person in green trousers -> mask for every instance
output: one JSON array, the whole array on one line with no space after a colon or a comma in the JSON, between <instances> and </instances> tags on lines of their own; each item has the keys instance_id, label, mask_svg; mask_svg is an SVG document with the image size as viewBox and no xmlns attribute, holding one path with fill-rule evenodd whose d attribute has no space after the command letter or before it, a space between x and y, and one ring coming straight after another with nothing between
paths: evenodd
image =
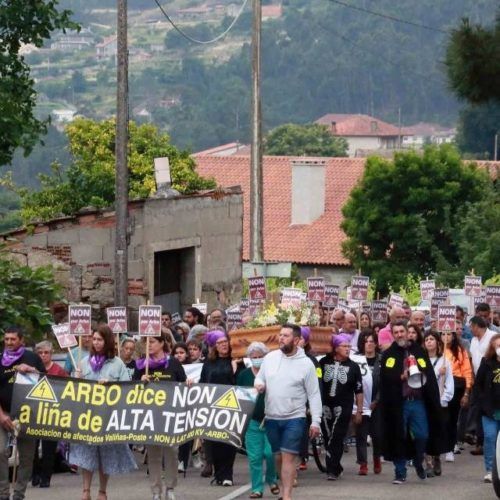
<instances>
[{"instance_id":1,"label":"person in green trousers","mask_svg":"<svg viewBox=\"0 0 500 500\"><path fill-rule=\"evenodd\" d=\"M266 461L266 466L265 481L270 487L271 493L277 495L280 491L277 481L276 471L274 459L270 444L267 438L264 426L262 424L264 417L264 394L259 394L256 403L254 411L245 435L245 441L252 486L249 498L262 498L264 489L263 474L263 462ZM261 342L252 342L247 349L247 356L250 360L251 366L242 371L238 376L236 384L240 386L253 387L255 378L259 370L264 357L269 351L267 347Z\"/></svg>"}]
</instances>

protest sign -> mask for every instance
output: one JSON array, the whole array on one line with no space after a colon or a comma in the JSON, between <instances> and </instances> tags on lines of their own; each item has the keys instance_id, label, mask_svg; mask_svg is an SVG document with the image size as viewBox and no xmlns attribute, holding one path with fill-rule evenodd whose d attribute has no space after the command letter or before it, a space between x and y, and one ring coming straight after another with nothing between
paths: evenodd
<instances>
[{"instance_id":1,"label":"protest sign","mask_svg":"<svg viewBox=\"0 0 500 500\"><path fill-rule=\"evenodd\" d=\"M438 307L438 321L437 328L439 332L451 332L456 331L456 306L446 305L440 304Z\"/></svg>"},{"instance_id":2,"label":"protest sign","mask_svg":"<svg viewBox=\"0 0 500 500\"><path fill-rule=\"evenodd\" d=\"M266 298L266 285L265 278L261 276L257 276L255 277L251 277L248 279L249 283L249 299L259 300L261 302L265 302Z\"/></svg>"},{"instance_id":3,"label":"protest sign","mask_svg":"<svg viewBox=\"0 0 500 500\"><path fill-rule=\"evenodd\" d=\"M441 299L437 299L433 298L432 300L431 298L431 309L430 307L431 318L436 319L437 319L438 311L438 307L443 303L439 300Z\"/></svg>"},{"instance_id":4,"label":"protest sign","mask_svg":"<svg viewBox=\"0 0 500 500\"><path fill-rule=\"evenodd\" d=\"M449 289L447 288L435 288L433 296L433 299L439 301L439 304L443 304L447 302L449 298Z\"/></svg>"},{"instance_id":5,"label":"protest sign","mask_svg":"<svg viewBox=\"0 0 500 500\"><path fill-rule=\"evenodd\" d=\"M307 299L311 301L324 301L325 293L325 279L322 277L312 277L307 279Z\"/></svg>"},{"instance_id":6,"label":"protest sign","mask_svg":"<svg viewBox=\"0 0 500 500\"><path fill-rule=\"evenodd\" d=\"M235 304L226 310L226 319L227 331L231 331L241 327L242 323L242 316L239 305Z\"/></svg>"},{"instance_id":7,"label":"protest sign","mask_svg":"<svg viewBox=\"0 0 500 500\"><path fill-rule=\"evenodd\" d=\"M465 295L472 296L480 296L482 291L482 276L465 276L464 281L464 287Z\"/></svg>"},{"instance_id":8,"label":"protest sign","mask_svg":"<svg viewBox=\"0 0 500 500\"><path fill-rule=\"evenodd\" d=\"M300 289L288 287L282 289L281 302L281 307L285 309L292 308L296 309L301 307L303 300L302 294L303 294L302 290Z\"/></svg>"},{"instance_id":9,"label":"protest sign","mask_svg":"<svg viewBox=\"0 0 500 500\"><path fill-rule=\"evenodd\" d=\"M339 297L338 302L336 309L339 309L345 312L346 313L351 312L351 309L347 301L347 300L344 299Z\"/></svg>"},{"instance_id":10,"label":"protest sign","mask_svg":"<svg viewBox=\"0 0 500 500\"><path fill-rule=\"evenodd\" d=\"M127 307L110 307L106 309L108 325L114 334L126 333L128 331L127 314Z\"/></svg>"},{"instance_id":11,"label":"protest sign","mask_svg":"<svg viewBox=\"0 0 500 500\"><path fill-rule=\"evenodd\" d=\"M257 315L263 303L260 299L249 299L248 313L252 316L253 316Z\"/></svg>"},{"instance_id":12,"label":"protest sign","mask_svg":"<svg viewBox=\"0 0 500 500\"><path fill-rule=\"evenodd\" d=\"M139 336L161 336L161 319L162 307L158 305L143 305L139 307Z\"/></svg>"},{"instance_id":13,"label":"protest sign","mask_svg":"<svg viewBox=\"0 0 500 500\"><path fill-rule=\"evenodd\" d=\"M500 310L500 285L487 285L485 288L485 302L490 305L493 310Z\"/></svg>"},{"instance_id":14,"label":"protest sign","mask_svg":"<svg viewBox=\"0 0 500 500\"><path fill-rule=\"evenodd\" d=\"M388 315L387 312L387 302L384 300L374 300L371 304L371 313L372 323L381 323L386 324Z\"/></svg>"},{"instance_id":15,"label":"protest sign","mask_svg":"<svg viewBox=\"0 0 500 500\"><path fill-rule=\"evenodd\" d=\"M62 323L57 325L52 325L52 330L56 338L61 349L69 349L78 345L78 342L75 336L69 332L69 323Z\"/></svg>"},{"instance_id":16,"label":"protest sign","mask_svg":"<svg viewBox=\"0 0 500 500\"><path fill-rule=\"evenodd\" d=\"M19 375L14 386L11 414L19 420L21 436L37 439L60 440L79 443L98 444L123 443L167 445L176 446L196 438L225 442L238 447L242 446L245 430L252 415L256 398L256 389L248 387L202 384L188 385L170 382L156 382L151 371L152 381L146 385L140 382L102 383L78 379L46 376L37 376L33 374Z\"/></svg>"},{"instance_id":17,"label":"protest sign","mask_svg":"<svg viewBox=\"0 0 500 500\"><path fill-rule=\"evenodd\" d=\"M478 296L474 296L473 299L473 306L474 310L476 309L477 305L481 303L485 303L486 300L484 288L481 292L482 293Z\"/></svg>"},{"instance_id":18,"label":"protest sign","mask_svg":"<svg viewBox=\"0 0 500 500\"><path fill-rule=\"evenodd\" d=\"M172 323L174 324L178 323L182 321L182 318L179 312L174 312L172 315Z\"/></svg>"},{"instance_id":19,"label":"protest sign","mask_svg":"<svg viewBox=\"0 0 500 500\"><path fill-rule=\"evenodd\" d=\"M198 302L194 304L192 304L192 307L196 308L204 315L206 315L208 311L208 304L206 303L202 303Z\"/></svg>"},{"instance_id":20,"label":"protest sign","mask_svg":"<svg viewBox=\"0 0 500 500\"><path fill-rule=\"evenodd\" d=\"M369 277L365 276L353 276L351 279L351 293L350 295L352 300L358 301L362 301L367 299L368 290L369 282Z\"/></svg>"},{"instance_id":21,"label":"protest sign","mask_svg":"<svg viewBox=\"0 0 500 500\"><path fill-rule=\"evenodd\" d=\"M86 335L91 335L92 332L91 327L91 305L70 305L68 314L69 322L69 327L70 333L77 336Z\"/></svg>"},{"instance_id":22,"label":"protest sign","mask_svg":"<svg viewBox=\"0 0 500 500\"><path fill-rule=\"evenodd\" d=\"M340 286L331 284L325 284L324 293L324 300L322 305L328 309L336 307L338 303L340 291Z\"/></svg>"},{"instance_id":23,"label":"protest sign","mask_svg":"<svg viewBox=\"0 0 500 500\"><path fill-rule=\"evenodd\" d=\"M245 313L249 308L249 299L247 298L242 298L240 302L239 307L241 314L244 315Z\"/></svg>"},{"instance_id":24,"label":"protest sign","mask_svg":"<svg viewBox=\"0 0 500 500\"><path fill-rule=\"evenodd\" d=\"M389 305L392 306L402 307L403 303L404 303L404 299L400 294L396 293L391 293L389 299Z\"/></svg>"},{"instance_id":25,"label":"protest sign","mask_svg":"<svg viewBox=\"0 0 500 500\"><path fill-rule=\"evenodd\" d=\"M433 296L435 288L435 281L433 280L427 280L423 281L420 281L420 289L421 299L424 300L431 300Z\"/></svg>"}]
</instances>

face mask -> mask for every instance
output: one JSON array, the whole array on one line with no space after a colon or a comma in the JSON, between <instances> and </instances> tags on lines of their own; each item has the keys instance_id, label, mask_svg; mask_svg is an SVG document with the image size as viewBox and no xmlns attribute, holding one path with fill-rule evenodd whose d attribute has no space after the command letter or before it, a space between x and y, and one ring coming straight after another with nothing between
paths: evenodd
<instances>
[{"instance_id":1,"label":"face mask","mask_svg":"<svg viewBox=\"0 0 500 500\"><path fill-rule=\"evenodd\" d=\"M499 358L500 356L500 347L497 347L496 349L496 353Z\"/></svg>"},{"instance_id":2,"label":"face mask","mask_svg":"<svg viewBox=\"0 0 500 500\"><path fill-rule=\"evenodd\" d=\"M262 364L263 360L263 358L253 358L250 360L253 367L256 368L260 368Z\"/></svg>"}]
</instances>

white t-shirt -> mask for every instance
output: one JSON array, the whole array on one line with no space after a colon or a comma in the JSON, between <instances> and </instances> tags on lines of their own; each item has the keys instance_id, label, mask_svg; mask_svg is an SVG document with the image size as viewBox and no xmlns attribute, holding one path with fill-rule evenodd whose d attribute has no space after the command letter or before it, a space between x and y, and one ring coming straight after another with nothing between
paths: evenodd
<instances>
[{"instance_id":1,"label":"white t-shirt","mask_svg":"<svg viewBox=\"0 0 500 500\"><path fill-rule=\"evenodd\" d=\"M350 358L353 361L359 366L361 373L362 377L363 391L363 415L371 416L371 411L370 407L372 399L373 380L372 376L372 372L364 355L356 354L351 353ZM356 398L354 398L353 414L357 412Z\"/></svg>"},{"instance_id":2,"label":"white t-shirt","mask_svg":"<svg viewBox=\"0 0 500 500\"><path fill-rule=\"evenodd\" d=\"M471 340L470 349L471 354L474 373L476 375L480 365L481 361L485 354L488 348L491 339L495 334L495 332L489 329L486 329L486 332L480 340L476 337Z\"/></svg>"}]
</instances>

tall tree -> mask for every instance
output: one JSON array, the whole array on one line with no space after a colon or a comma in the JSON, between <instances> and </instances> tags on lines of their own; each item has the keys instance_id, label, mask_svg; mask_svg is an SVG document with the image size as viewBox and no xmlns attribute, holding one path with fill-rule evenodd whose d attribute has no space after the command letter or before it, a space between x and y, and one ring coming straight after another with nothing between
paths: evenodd
<instances>
[{"instance_id":1,"label":"tall tree","mask_svg":"<svg viewBox=\"0 0 500 500\"><path fill-rule=\"evenodd\" d=\"M463 164L457 151L450 146L440 147L428 147L422 155L412 152L397 154L393 161L377 157L369 158L362 178L351 194L343 209L344 220L341 226L348 237L343 244L343 253L352 263L354 268L359 268L376 280L377 288L382 292L387 292L390 285L396 289L405 283L406 275L423 276L459 263L458 234L465 208L482 200L493 187L487 174L472 164Z\"/></svg>"},{"instance_id":2,"label":"tall tree","mask_svg":"<svg viewBox=\"0 0 500 500\"><path fill-rule=\"evenodd\" d=\"M472 103L482 103L492 99L500 101L500 11L498 12L495 25L490 28L486 28L480 25L471 25L469 19L464 19L461 26L453 31L447 48L445 61L450 85L457 96Z\"/></svg>"},{"instance_id":3,"label":"tall tree","mask_svg":"<svg viewBox=\"0 0 500 500\"><path fill-rule=\"evenodd\" d=\"M108 207L113 205L115 196L115 120L111 119L100 122L82 118L78 118L66 127L72 161L66 170L59 164L52 164L52 175L40 175L41 189L37 191L9 185L21 195L21 214L26 224L32 220L46 220L62 214L72 215L84 206ZM151 195L156 189L153 164L156 157L169 157L173 187L182 193L190 193L197 190L215 187L215 182L211 179L204 179L196 173L194 161L187 151L181 151L171 145L169 136L159 132L155 126L148 124L138 125L130 121L129 130L129 198L142 198Z\"/></svg>"},{"instance_id":4,"label":"tall tree","mask_svg":"<svg viewBox=\"0 0 500 500\"><path fill-rule=\"evenodd\" d=\"M28 155L40 136L46 131L47 121L42 121L35 117L36 93L34 89L34 82L31 78L29 68L20 52L22 44L32 44L39 48L50 36L50 32L56 29L79 28L70 19L71 12L67 10L57 11L58 0L4 0L0 6L0 165L9 164L16 148L22 147Z\"/></svg>"},{"instance_id":5,"label":"tall tree","mask_svg":"<svg viewBox=\"0 0 500 500\"><path fill-rule=\"evenodd\" d=\"M316 124L308 124L304 125L290 124L285 124L270 131L265 138L265 153L269 155L304 156L321 156L330 157L347 156L347 143L345 139L332 136L327 126Z\"/></svg>"}]
</instances>

